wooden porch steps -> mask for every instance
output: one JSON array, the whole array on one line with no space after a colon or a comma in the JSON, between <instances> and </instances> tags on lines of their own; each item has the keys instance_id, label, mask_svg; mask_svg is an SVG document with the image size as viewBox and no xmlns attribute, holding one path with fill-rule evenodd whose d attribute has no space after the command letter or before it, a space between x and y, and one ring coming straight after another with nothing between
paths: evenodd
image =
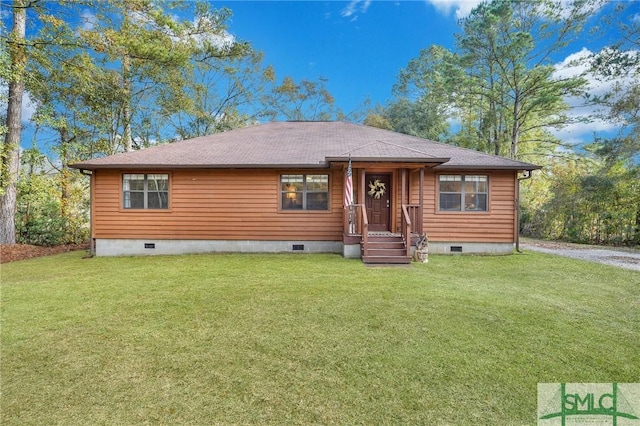
<instances>
[{"instance_id":1,"label":"wooden porch steps","mask_svg":"<svg viewBox=\"0 0 640 426\"><path fill-rule=\"evenodd\" d=\"M367 264L411 264L411 258L406 255L406 247L403 239L401 235L392 234L370 234L368 237L368 243L366 248L361 243L362 257L363 262Z\"/></svg>"}]
</instances>

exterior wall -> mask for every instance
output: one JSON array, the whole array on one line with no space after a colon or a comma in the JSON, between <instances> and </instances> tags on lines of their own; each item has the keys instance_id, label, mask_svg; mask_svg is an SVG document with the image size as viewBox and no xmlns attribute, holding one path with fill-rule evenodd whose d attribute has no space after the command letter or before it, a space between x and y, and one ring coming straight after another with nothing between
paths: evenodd
<instances>
[{"instance_id":1,"label":"exterior wall","mask_svg":"<svg viewBox=\"0 0 640 426\"><path fill-rule=\"evenodd\" d=\"M182 240L297 241L342 241L343 205L343 177L341 171L333 170L312 171L248 170L199 170L187 169L170 171L169 210L131 210L122 208L122 170L98 170L94 172L94 195L93 238L98 239ZM330 184L329 211L283 211L279 209L280 189L280 174L284 173L329 173ZM135 170L126 173L167 173L160 170Z\"/></svg>"},{"instance_id":2,"label":"exterior wall","mask_svg":"<svg viewBox=\"0 0 640 426\"><path fill-rule=\"evenodd\" d=\"M93 175L92 232L98 255L161 254L204 252L294 252L293 245L304 245L302 252L342 252L345 257L360 257L359 244L343 245L343 170L214 170L187 169L170 171L169 210L131 210L122 208L122 170L96 170ZM423 229L428 233L431 253L451 253L451 247L462 247L462 253L508 254L513 252L516 214L515 203L516 173L512 171L440 171L428 168L425 172L424 190ZM489 176L489 206L487 212L438 212L437 177L439 173L452 174L485 174ZM330 181L329 211L284 211L279 209L280 191L280 176L284 173L328 173ZM395 169L393 173L394 196L393 200L395 225L400 224L401 172ZM409 204L419 204L419 172L408 173L410 193ZM354 173L354 186L356 195L362 188L358 173ZM127 170L126 173L168 173L161 170ZM145 243L155 244L155 249L145 249Z\"/></svg>"},{"instance_id":3,"label":"exterior wall","mask_svg":"<svg viewBox=\"0 0 640 426\"><path fill-rule=\"evenodd\" d=\"M512 171L458 171L448 170L444 172L430 169L425 172L425 185L423 217L423 229L428 234L430 243L442 242L447 243L467 242L472 243L514 243L515 236L516 207L515 203L516 173ZM438 191L437 178L438 174L485 174L489 176L489 204L487 212L444 212L438 211ZM411 202L417 205L419 196L418 192L419 178L416 172L411 177Z\"/></svg>"}]
</instances>

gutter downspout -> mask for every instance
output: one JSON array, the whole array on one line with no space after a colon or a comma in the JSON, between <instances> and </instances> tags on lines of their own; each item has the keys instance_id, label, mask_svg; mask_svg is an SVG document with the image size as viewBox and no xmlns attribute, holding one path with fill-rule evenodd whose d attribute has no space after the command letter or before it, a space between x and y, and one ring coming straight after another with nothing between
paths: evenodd
<instances>
[{"instance_id":1,"label":"gutter downspout","mask_svg":"<svg viewBox=\"0 0 640 426\"><path fill-rule=\"evenodd\" d=\"M93 187L93 173L90 171L84 169L80 169L80 173L85 176L89 176L90 180L90 226L89 257L95 257L95 242L93 236L93 204L94 200Z\"/></svg>"},{"instance_id":2,"label":"gutter downspout","mask_svg":"<svg viewBox=\"0 0 640 426\"><path fill-rule=\"evenodd\" d=\"M520 216L521 212L520 203L520 181L531 179L533 171L531 170L525 170L522 177L518 177L517 180L516 208L516 246L515 248L517 253L523 253L520 249Z\"/></svg>"}]
</instances>

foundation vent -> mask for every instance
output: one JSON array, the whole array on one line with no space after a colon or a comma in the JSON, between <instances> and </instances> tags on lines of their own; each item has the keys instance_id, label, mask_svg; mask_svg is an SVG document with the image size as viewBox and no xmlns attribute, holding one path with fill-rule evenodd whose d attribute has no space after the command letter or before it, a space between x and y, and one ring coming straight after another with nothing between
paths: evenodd
<instances>
[{"instance_id":1,"label":"foundation vent","mask_svg":"<svg viewBox=\"0 0 640 426\"><path fill-rule=\"evenodd\" d=\"M302 244L295 244L292 246L292 250L295 251L304 251L304 245Z\"/></svg>"},{"instance_id":2,"label":"foundation vent","mask_svg":"<svg viewBox=\"0 0 640 426\"><path fill-rule=\"evenodd\" d=\"M462 246L450 246L450 252L453 253L462 253L463 251L463 250Z\"/></svg>"},{"instance_id":3,"label":"foundation vent","mask_svg":"<svg viewBox=\"0 0 640 426\"><path fill-rule=\"evenodd\" d=\"M144 243L144 248L147 249L155 249L155 243Z\"/></svg>"}]
</instances>

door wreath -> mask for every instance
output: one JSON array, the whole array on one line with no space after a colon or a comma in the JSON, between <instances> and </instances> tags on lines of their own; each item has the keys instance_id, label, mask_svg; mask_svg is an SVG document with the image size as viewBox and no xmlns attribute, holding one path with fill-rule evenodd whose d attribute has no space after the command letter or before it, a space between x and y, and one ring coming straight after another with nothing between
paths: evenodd
<instances>
[{"instance_id":1,"label":"door wreath","mask_svg":"<svg viewBox=\"0 0 640 426\"><path fill-rule=\"evenodd\" d=\"M370 181L368 185L370 189L368 192L368 195L371 196L376 199L379 199L385 194L386 190L386 184L378 179L376 179L372 182Z\"/></svg>"}]
</instances>

